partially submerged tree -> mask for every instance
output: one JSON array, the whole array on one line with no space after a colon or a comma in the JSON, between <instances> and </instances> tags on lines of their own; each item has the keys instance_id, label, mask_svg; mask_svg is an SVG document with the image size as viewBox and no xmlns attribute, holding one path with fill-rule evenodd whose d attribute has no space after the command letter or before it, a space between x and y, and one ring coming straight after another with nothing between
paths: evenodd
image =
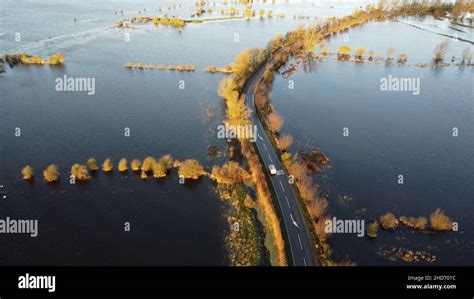
<instances>
[{"instance_id":1,"label":"partially submerged tree","mask_svg":"<svg viewBox=\"0 0 474 299\"><path fill-rule=\"evenodd\" d=\"M317 198L308 203L307 206L309 215L314 219L319 219L325 212L328 206L328 200L325 198Z\"/></svg>"},{"instance_id":2,"label":"partially submerged tree","mask_svg":"<svg viewBox=\"0 0 474 299\"><path fill-rule=\"evenodd\" d=\"M434 58L433 56L434 61L436 64L442 62L449 48L449 43L448 41L444 41L438 44L437 44L434 50Z\"/></svg>"},{"instance_id":3,"label":"partially submerged tree","mask_svg":"<svg viewBox=\"0 0 474 299\"><path fill-rule=\"evenodd\" d=\"M133 159L131 163L131 167L133 171L139 171L141 166L141 161L138 159Z\"/></svg>"},{"instance_id":4,"label":"partially submerged tree","mask_svg":"<svg viewBox=\"0 0 474 299\"><path fill-rule=\"evenodd\" d=\"M179 162L178 172L180 177L182 177L186 179L197 179L201 176L206 174L206 172L203 167L197 160L193 159L188 159L183 162Z\"/></svg>"},{"instance_id":5,"label":"partially submerged tree","mask_svg":"<svg viewBox=\"0 0 474 299\"><path fill-rule=\"evenodd\" d=\"M153 157L149 156L143 160L141 167L141 170L147 172L152 170L153 166L156 162L156 161Z\"/></svg>"},{"instance_id":6,"label":"partially submerged tree","mask_svg":"<svg viewBox=\"0 0 474 299\"><path fill-rule=\"evenodd\" d=\"M113 163L111 159L109 158L108 158L103 162L102 169L105 172L111 172L113 168Z\"/></svg>"},{"instance_id":7,"label":"partially submerged tree","mask_svg":"<svg viewBox=\"0 0 474 299\"><path fill-rule=\"evenodd\" d=\"M441 209L438 209L430 215L430 221L431 229L437 231L447 231L452 230L453 226L453 223L451 219L447 216L444 213Z\"/></svg>"},{"instance_id":8,"label":"partially submerged tree","mask_svg":"<svg viewBox=\"0 0 474 299\"><path fill-rule=\"evenodd\" d=\"M122 158L119 162L118 166L118 170L121 172L124 172L128 170L127 160L126 158Z\"/></svg>"},{"instance_id":9,"label":"partially submerged tree","mask_svg":"<svg viewBox=\"0 0 474 299\"><path fill-rule=\"evenodd\" d=\"M98 167L97 162L95 158L92 157L87 160L87 165L90 171L94 171L98 170Z\"/></svg>"},{"instance_id":10,"label":"partially submerged tree","mask_svg":"<svg viewBox=\"0 0 474 299\"><path fill-rule=\"evenodd\" d=\"M31 166L27 165L22 169L21 173L24 180L28 180L32 178L34 174L33 169Z\"/></svg>"},{"instance_id":11,"label":"partially submerged tree","mask_svg":"<svg viewBox=\"0 0 474 299\"><path fill-rule=\"evenodd\" d=\"M394 230L398 225L398 220L393 213L388 212L380 217L380 223L383 229L388 230Z\"/></svg>"},{"instance_id":12,"label":"partially submerged tree","mask_svg":"<svg viewBox=\"0 0 474 299\"><path fill-rule=\"evenodd\" d=\"M371 238L374 238L378 236L378 224L377 222L373 222L369 224L367 230L367 236Z\"/></svg>"},{"instance_id":13,"label":"partially submerged tree","mask_svg":"<svg viewBox=\"0 0 474 299\"><path fill-rule=\"evenodd\" d=\"M53 164L50 164L43 172L44 179L47 183L51 183L57 181L59 178L59 174L57 165Z\"/></svg>"},{"instance_id":14,"label":"partially submerged tree","mask_svg":"<svg viewBox=\"0 0 474 299\"><path fill-rule=\"evenodd\" d=\"M75 163L77 164L73 164L71 168L71 175L77 180L86 180L90 178L88 172L87 168L85 165L79 164Z\"/></svg>"},{"instance_id":15,"label":"partially submerged tree","mask_svg":"<svg viewBox=\"0 0 474 299\"><path fill-rule=\"evenodd\" d=\"M343 45L338 47L338 59L345 60L350 58L351 52L352 51L351 47L350 47L346 45Z\"/></svg>"}]
</instances>

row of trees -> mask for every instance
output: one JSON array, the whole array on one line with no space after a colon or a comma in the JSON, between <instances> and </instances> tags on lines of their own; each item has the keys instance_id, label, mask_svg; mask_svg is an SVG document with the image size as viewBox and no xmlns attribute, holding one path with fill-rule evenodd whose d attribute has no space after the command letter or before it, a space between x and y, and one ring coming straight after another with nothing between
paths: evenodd
<instances>
[{"instance_id":1,"label":"row of trees","mask_svg":"<svg viewBox=\"0 0 474 299\"><path fill-rule=\"evenodd\" d=\"M161 178L166 176L168 171L173 167L178 168L178 173L181 178L190 179L198 179L201 175L208 175L203 166L196 159L188 159L182 162L178 161L173 161L172 155L166 154L159 159L149 156L142 161L138 159L133 159L130 164L132 171L140 173L140 177L144 179L151 175L155 178ZM70 175L76 180L82 181L90 179L90 174L99 170L99 166L95 158L92 157L87 160L86 164L82 164L76 163L71 166ZM57 164L50 164L43 172L44 182L51 183L59 180L60 176ZM34 170L30 165L26 165L21 171L22 176L24 180L31 180L34 175ZM103 161L101 167L102 171L106 173L112 172L114 167L113 161L109 158ZM121 158L117 165L118 172L126 172L129 168L127 158Z\"/></svg>"}]
</instances>

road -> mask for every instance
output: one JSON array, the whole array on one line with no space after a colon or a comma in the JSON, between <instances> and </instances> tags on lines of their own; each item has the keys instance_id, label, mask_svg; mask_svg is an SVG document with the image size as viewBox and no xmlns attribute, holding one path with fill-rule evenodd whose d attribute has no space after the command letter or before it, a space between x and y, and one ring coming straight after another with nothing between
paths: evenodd
<instances>
[{"instance_id":1,"label":"road","mask_svg":"<svg viewBox=\"0 0 474 299\"><path fill-rule=\"evenodd\" d=\"M317 263L313 253L311 241L301 211L298 200L294 192L294 187L290 185L288 175L284 172L282 164L279 159L277 154L270 141L257 114L254 99L254 90L255 86L263 74L264 68L263 66L247 81L242 91L242 94L250 107L252 111L251 118L252 122L257 126L258 135L256 141L256 145L264 164L264 167L267 175L270 179L279 204L285 230L287 237L292 264L296 266L316 266ZM268 169L269 164L274 164L277 170L278 174L272 176Z\"/></svg>"}]
</instances>

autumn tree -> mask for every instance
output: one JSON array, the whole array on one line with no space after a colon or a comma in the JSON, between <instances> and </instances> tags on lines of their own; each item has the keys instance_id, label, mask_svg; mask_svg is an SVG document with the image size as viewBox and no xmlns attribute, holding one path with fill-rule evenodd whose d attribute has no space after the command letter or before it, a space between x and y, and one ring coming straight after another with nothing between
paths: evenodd
<instances>
[{"instance_id":1,"label":"autumn tree","mask_svg":"<svg viewBox=\"0 0 474 299\"><path fill-rule=\"evenodd\" d=\"M51 183L57 181L59 178L59 174L57 165L53 164L50 164L43 172L44 179L47 183Z\"/></svg>"},{"instance_id":2,"label":"autumn tree","mask_svg":"<svg viewBox=\"0 0 474 299\"><path fill-rule=\"evenodd\" d=\"M94 171L98 170L98 167L96 159L91 157L91 158L88 159L86 164L87 164L88 167L90 171Z\"/></svg>"},{"instance_id":3,"label":"autumn tree","mask_svg":"<svg viewBox=\"0 0 474 299\"><path fill-rule=\"evenodd\" d=\"M268 115L268 124L269 128L273 133L277 133L280 131L284 124L284 120L282 116L275 112L273 112Z\"/></svg>"},{"instance_id":4,"label":"autumn tree","mask_svg":"<svg viewBox=\"0 0 474 299\"><path fill-rule=\"evenodd\" d=\"M345 59L349 59L351 54L352 48L346 45L343 45L338 47L338 59L345 60Z\"/></svg>"},{"instance_id":5,"label":"autumn tree","mask_svg":"<svg viewBox=\"0 0 474 299\"><path fill-rule=\"evenodd\" d=\"M325 198L318 198L309 202L307 205L308 212L310 216L314 219L319 219L325 212L328 206L328 200Z\"/></svg>"},{"instance_id":6,"label":"autumn tree","mask_svg":"<svg viewBox=\"0 0 474 299\"><path fill-rule=\"evenodd\" d=\"M113 163L111 159L109 158L108 158L103 162L102 169L105 172L111 172L113 168Z\"/></svg>"},{"instance_id":7,"label":"autumn tree","mask_svg":"<svg viewBox=\"0 0 474 299\"><path fill-rule=\"evenodd\" d=\"M448 41L444 41L438 44L437 44L434 50L434 56L433 58L435 63L438 63L442 61L447 52L449 48L449 43Z\"/></svg>"},{"instance_id":8,"label":"autumn tree","mask_svg":"<svg viewBox=\"0 0 474 299\"><path fill-rule=\"evenodd\" d=\"M131 162L131 167L133 171L139 171L141 166L141 161L138 159L133 159Z\"/></svg>"},{"instance_id":9,"label":"autumn tree","mask_svg":"<svg viewBox=\"0 0 474 299\"><path fill-rule=\"evenodd\" d=\"M430 215L430 223L432 230L439 231L447 231L452 230L453 224L452 220L447 216L444 213L441 209L438 209Z\"/></svg>"},{"instance_id":10,"label":"autumn tree","mask_svg":"<svg viewBox=\"0 0 474 299\"><path fill-rule=\"evenodd\" d=\"M251 175L245 170L237 163L233 161L230 161L221 166L216 166L218 165L213 166L211 173L211 178L216 181L220 184L233 184L243 182L247 182L251 180Z\"/></svg>"},{"instance_id":11,"label":"autumn tree","mask_svg":"<svg viewBox=\"0 0 474 299\"><path fill-rule=\"evenodd\" d=\"M398 220L393 213L388 212L380 217L380 223L383 229L388 230L394 230L398 225Z\"/></svg>"},{"instance_id":12,"label":"autumn tree","mask_svg":"<svg viewBox=\"0 0 474 299\"><path fill-rule=\"evenodd\" d=\"M285 151L293 144L293 138L291 134L287 134L280 136L277 140L278 148L279 146L280 150Z\"/></svg>"},{"instance_id":13,"label":"autumn tree","mask_svg":"<svg viewBox=\"0 0 474 299\"><path fill-rule=\"evenodd\" d=\"M193 159L189 159L179 163L178 172L179 176L188 179L197 179L201 176L206 174L206 172L203 167L197 160Z\"/></svg>"},{"instance_id":14,"label":"autumn tree","mask_svg":"<svg viewBox=\"0 0 474 299\"><path fill-rule=\"evenodd\" d=\"M27 165L22 169L21 173L24 180L28 180L32 178L34 174L33 169L31 166Z\"/></svg>"},{"instance_id":15,"label":"autumn tree","mask_svg":"<svg viewBox=\"0 0 474 299\"><path fill-rule=\"evenodd\" d=\"M118 170L121 172L123 172L127 171L128 167L127 163L127 159L126 158L122 158L119 162L118 166Z\"/></svg>"},{"instance_id":16,"label":"autumn tree","mask_svg":"<svg viewBox=\"0 0 474 299\"><path fill-rule=\"evenodd\" d=\"M141 167L141 170L146 172L151 171L152 171L153 165L156 164L156 160L153 157L149 156L143 160Z\"/></svg>"},{"instance_id":17,"label":"autumn tree","mask_svg":"<svg viewBox=\"0 0 474 299\"><path fill-rule=\"evenodd\" d=\"M79 164L75 163L77 164L73 164L71 168L71 176L72 176L77 180L86 180L90 178L88 173L87 166L80 164Z\"/></svg>"}]
</instances>

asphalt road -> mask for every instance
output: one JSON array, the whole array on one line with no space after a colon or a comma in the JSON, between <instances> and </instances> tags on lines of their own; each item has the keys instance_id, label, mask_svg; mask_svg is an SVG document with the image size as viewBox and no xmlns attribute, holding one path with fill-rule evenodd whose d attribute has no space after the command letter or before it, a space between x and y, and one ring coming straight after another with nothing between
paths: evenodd
<instances>
[{"instance_id":1,"label":"asphalt road","mask_svg":"<svg viewBox=\"0 0 474 299\"><path fill-rule=\"evenodd\" d=\"M289 184L289 177L285 172L276 152L271 143L256 112L254 97L254 87L263 74L264 68L262 67L259 71L254 74L247 82L244 87L242 93L246 100L252 111L251 118L253 124L257 125L257 129L258 135L256 141L256 145L264 164L266 174L270 179L277 198L283 219L284 233L286 232L289 247L291 263L296 266L316 266L317 262L314 256L308 231L305 224L298 201L294 192L294 186ZM277 175L271 175L268 166L274 164L277 170Z\"/></svg>"}]
</instances>

